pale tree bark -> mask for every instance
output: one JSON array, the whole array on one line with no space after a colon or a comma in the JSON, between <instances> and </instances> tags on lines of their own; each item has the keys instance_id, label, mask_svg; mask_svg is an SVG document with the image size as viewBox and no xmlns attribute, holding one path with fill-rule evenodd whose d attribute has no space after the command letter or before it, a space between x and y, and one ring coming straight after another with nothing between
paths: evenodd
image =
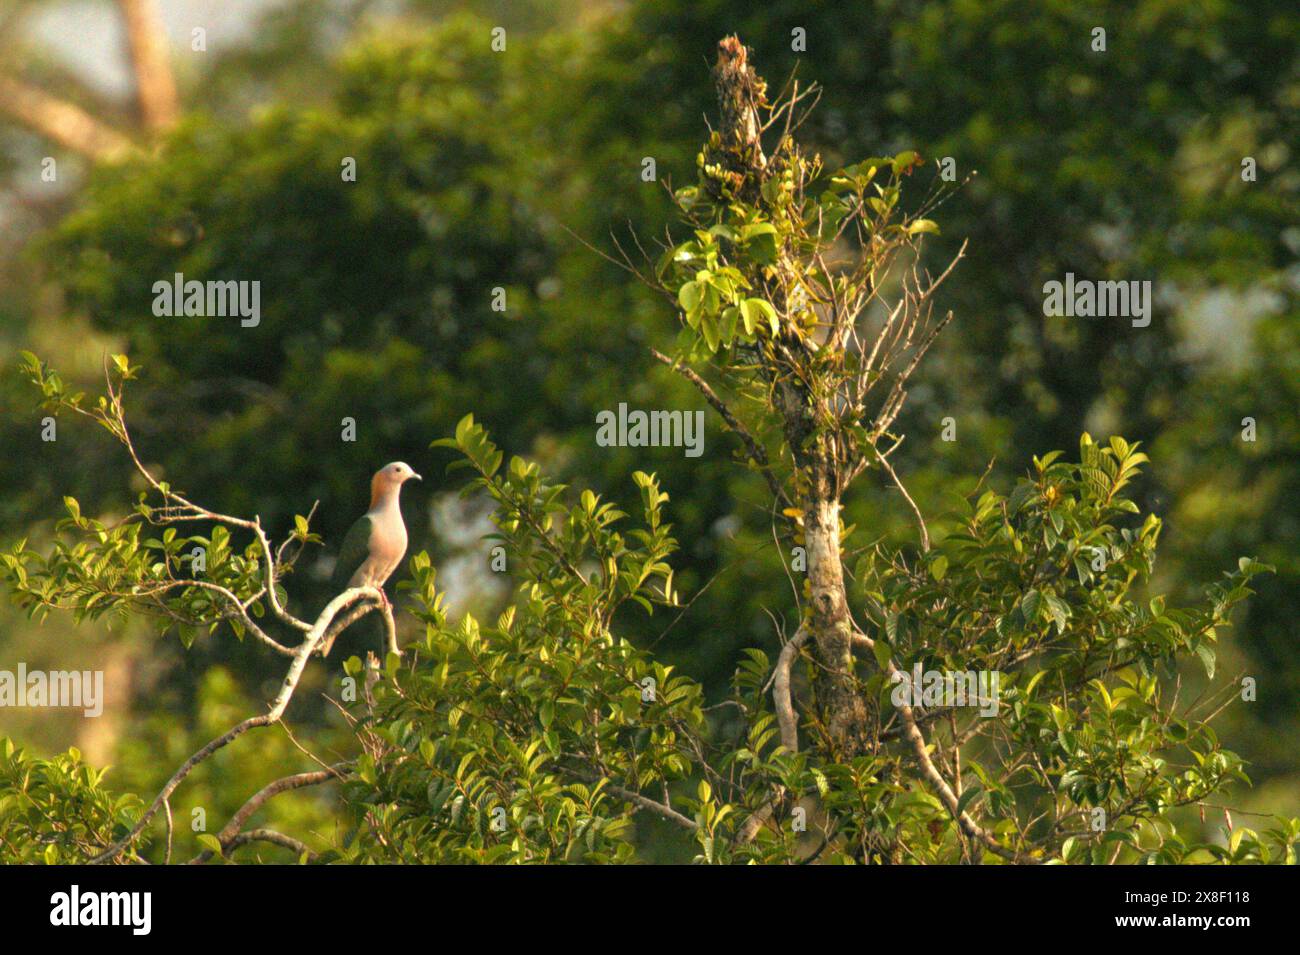
<instances>
[{"instance_id":1,"label":"pale tree bark","mask_svg":"<svg viewBox=\"0 0 1300 955\"><path fill-rule=\"evenodd\" d=\"M151 132L165 130L175 123L179 115L179 103L174 75L167 50L166 35L154 0L118 0L123 15L136 85L138 102L144 127Z\"/></svg>"},{"instance_id":2,"label":"pale tree bark","mask_svg":"<svg viewBox=\"0 0 1300 955\"><path fill-rule=\"evenodd\" d=\"M0 108L19 124L71 150L95 161L110 162L122 158L134 148L130 139L97 119L81 108L13 77L0 75Z\"/></svg>"},{"instance_id":3,"label":"pale tree bark","mask_svg":"<svg viewBox=\"0 0 1300 955\"><path fill-rule=\"evenodd\" d=\"M852 651L852 632L840 552L839 499L831 494L809 496L804 508L804 536L807 553L810 594L808 628L814 640L820 667L818 673L818 697L828 734L839 758L846 759L868 752L871 742L868 731L868 713L854 670Z\"/></svg>"},{"instance_id":4,"label":"pale tree bark","mask_svg":"<svg viewBox=\"0 0 1300 955\"><path fill-rule=\"evenodd\" d=\"M809 346L791 333L775 341L763 357L763 372L773 386L787 444L799 473L797 487L807 559L809 601L803 624L813 644L818 663L816 684L820 718L829 736L834 758L848 759L866 752L870 746L866 709L854 671L851 628L840 550L840 494L847 480L829 436L818 433L817 423L831 420L828 398L817 394L783 356L802 355ZM731 189L748 202L762 204L761 185L775 171L762 146L760 109L767 106L766 85L749 63L747 50L735 36L721 40L714 78L720 108L719 147L709 149L706 161L724 170ZM773 276L764 292L783 319L796 310L790 299L799 295L800 281L790 253L783 249L778 255Z\"/></svg>"}]
</instances>

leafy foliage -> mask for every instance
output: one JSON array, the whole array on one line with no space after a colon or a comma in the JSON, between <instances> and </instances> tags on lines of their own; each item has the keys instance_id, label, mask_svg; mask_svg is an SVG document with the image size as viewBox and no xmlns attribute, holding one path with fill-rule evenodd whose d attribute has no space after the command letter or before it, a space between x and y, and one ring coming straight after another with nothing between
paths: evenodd
<instances>
[{"instance_id":1,"label":"leafy foliage","mask_svg":"<svg viewBox=\"0 0 1300 955\"><path fill-rule=\"evenodd\" d=\"M268 541L257 523L235 522L255 532L255 537L239 552L233 548L230 528L220 523L221 516L190 505L169 483L156 480L141 468L151 487L139 496L132 514L111 524L82 515L80 503L70 495L63 500L69 516L55 525L57 536L48 555L35 551L24 538L0 556L0 568L17 602L34 617L55 608L70 610L78 622L111 613L119 625L134 614L160 618L167 629L175 629L187 649L202 627L212 634L225 621L241 641L248 630L263 635L254 620L266 615ZM123 355L115 355L107 374L107 391L90 408L84 407L85 393L68 394L60 376L29 352L23 354L23 369L43 395L43 410L81 414L101 425L129 449L133 461L139 465L128 433L121 400L122 389L138 372ZM278 573L289 573L305 545L320 542L306 517L295 515L294 528L278 550ZM210 534L178 535L178 521L210 521ZM280 600L286 596L278 581L271 581ZM150 527L158 529L158 536L142 537Z\"/></svg>"},{"instance_id":2,"label":"leafy foliage","mask_svg":"<svg viewBox=\"0 0 1300 955\"><path fill-rule=\"evenodd\" d=\"M7 864L38 863L53 864L81 862L93 850L113 839L134 820L141 802L135 795L115 796L101 786L105 770L86 767L75 747L47 761L27 755L10 738L0 738L0 862Z\"/></svg>"},{"instance_id":3,"label":"leafy foliage","mask_svg":"<svg viewBox=\"0 0 1300 955\"><path fill-rule=\"evenodd\" d=\"M1297 822L1205 843L1178 824L1178 807L1200 806L1245 778L1240 760L1219 745L1208 706L1181 706L1177 662L1194 654L1215 679L1217 636L1264 566L1246 559L1200 605L1176 610L1147 595L1161 522L1127 497L1145 455L1116 437L1103 447L1085 437L1075 464L1049 453L1006 498L989 489L964 498L921 553L881 540L854 554L851 602L876 639L853 667L876 730L874 750L842 762L828 757L816 706L802 707L808 747L784 750L768 694L774 663L761 649L746 648L728 701L705 708L702 687L631 644L641 610L676 601L658 479L639 474L644 526L622 533L623 515L590 489L575 500L531 463L510 462L468 418L454 439L497 507L497 527L521 590L494 628L446 618L427 555L411 562L424 637L377 675L355 660L348 671L371 686L353 710L361 753L347 796L356 829L335 851L353 861L633 861L659 819L693 834L699 861L958 861L992 853L1039 861L1294 861ZM560 430L588 419L565 403L582 363L567 360L548 372L513 359L595 347L620 375L631 346L579 321L507 323L474 298L507 263L530 317L560 315L531 293L556 271L581 288L602 285L555 256L542 225L571 196L627 191L580 168L565 178L522 174L540 151L517 124L481 123L482 100L531 97L530 76L575 48L561 41L529 63L471 55L477 23L458 22L433 42L373 43L346 61L339 100L307 121L280 110L242 130L196 118L148 167L106 177L88 208L68 221L54 244L69 292L103 326L132 334L166 388L237 365L257 368L258 384L311 398L310 415L335 415L341 395L380 394L412 410L357 454L415 439L461 404L487 403L517 445L560 418ZM822 174L818 158L780 154L767 194L749 194L721 140L700 151L701 185L675 193L692 235L657 264L684 319L678 357L743 373L779 338L799 360L781 366L775 381L827 381L836 349L821 349L827 305L866 294L880 241L908 250L939 227L922 213L903 213L897 186L918 158L910 151ZM73 499L48 556L22 543L2 557L7 583L33 613L60 606L80 615L157 613L187 627L248 627L270 599L256 541L237 551L222 530L144 539L140 524L89 521ZM961 293L995 315L1032 285L1003 262L1061 260L1032 229L1004 228L1044 209L1068 224L1110 195L1118 160L1065 162L1024 135L991 136L987 111L1000 109L1001 75L992 95L972 80L961 88L973 107L963 155L988 160L997 189L982 194L986 290ZM1023 306L1006 322L963 341L942 390L1008 395L1070 429L1108 367L1139 378L1149 364L1090 360L1113 352L1103 332L1048 330L1041 357L1025 344ZM200 332L133 325L147 303L121 263L209 277L271 263L289 294L267 308L266 332L287 347L285 367L264 367L263 346L228 335L213 349L194 347ZM955 813L936 795L900 722L885 673L892 666L999 671L1004 692L996 716L918 706L933 758L961 794ZM237 499L319 454L275 443L275 415L251 406L185 452L206 478L254 462L259 472L223 489ZM1021 53L1024 31L982 29L991 12L945 8L897 28L897 48L921 52L886 103L933 97L933 73L974 36ZM810 435L863 454L898 412L891 393L869 432L854 405ZM337 171L311 163L346 146L388 172L344 200L321 184ZM1255 261L1256 252L1223 244L1213 208L1198 208L1193 260ZM807 265L854 215L866 273ZM189 582L163 594L193 545L215 553L219 594ZM599 106L574 118L575 142L618 153ZM32 357L26 367L51 405L78 410L82 401ZM699 530L711 484L695 471L674 498ZM1102 109L1103 129L1079 124L1076 143L1130 135ZM377 315L370 292L393 260L406 264ZM1044 101L1034 72L1031 113L1082 84L1061 76ZM212 185L233 180L257 188L247 206ZM81 848L121 834L96 815ZM953 820L969 813L993 839L983 846ZM21 805L25 776L14 769L0 797ZM43 805L79 797L59 774ZM799 265L798 282L777 288L775 265ZM1123 199L1141 209L1149 180L1132 183ZM1201 55L1180 42L1173 76ZM795 693L801 704L818 696L797 670ZM1053 222L1052 243L1089 231ZM585 380L586 394L608 392L609 375ZM728 641L757 642L715 616ZM681 16L675 28L693 30L708 10ZM1035 56L993 56L1000 72ZM620 290L579 300L628 304ZM927 125L924 103L898 121ZM351 468L343 461L323 480L339 483ZM452 311L485 333L466 337ZM301 545L311 532L303 517L294 521ZM285 522L295 504L276 498ZM478 374L496 385L471 391Z\"/></svg>"},{"instance_id":4,"label":"leafy foliage","mask_svg":"<svg viewBox=\"0 0 1300 955\"><path fill-rule=\"evenodd\" d=\"M515 457L502 473L502 454L469 416L449 443L462 450L478 476L469 488L482 487L496 503L495 521L519 582L520 599L490 628L468 616L449 624L427 555L411 560L412 584L426 633L406 664L390 658L391 682L376 683L370 729L380 743L376 752L363 757L348 791L366 830L342 855L350 861L472 862L628 861L633 853L627 793L664 787L690 777L706 725L699 685L654 662L612 631L615 615L624 602L674 604L670 569L664 559L675 545L661 511L667 498L652 475L636 473L645 524L624 534L616 528L627 515L587 490L572 507L564 502L564 486L545 484L536 465Z\"/></svg>"},{"instance_id":5,"label":"leafy foliage","mask_svg":"<svg viewBox=\"0 0 1300 955\"><path fill-rule=\"evenodd\" d=\"M871 665L863 681L878 720L879 751L845 764L781 747L766 689L772 666L762 650L748 650L726 704L704 708L700 688L618 637L617 604L639 593L652 606L663 597L644 582L668 579L664 496L651 476L637 474L646 525L631 548L612 527L624 515L586 491L573 506L528 463L515 458L503 474L500 453L469 417L452 440L497 504L496 519L519 579L519 598L492 627L448 621L425 554L410 562L425 636L406 660L392 659L356 724L372 741L345 793L358 827L337 851L350 861L490 862L631 861L638 857L635 824L674 813L679 828L694 828L698 862L848 860L879 854L916 862L955 862L985 853L965 842L947 809L919 780L890 698L895 686ZM1183 705L1167 679L1178 656L1196 651L1212 673L1215 633L1264 567L1248 560L1209 591L1205 606L1179 609L1133 596L1152 571L1160 521L1140 514L1121 490L1145 456L1119 438L1101 448L1085 435L1076 464L1047 454L1009 496L989 490L961 501L948 532L924 558L879 543L858 556L857 591L880 638L907 668L999 671L995 714L926 702L919 719L929 727L948 725L962 742L963 805L1021 859L1078 862L1293 861L1300 820L1284 820L1264 833L1234 829L1226 846L1191 838L1170 819L1178 806L1201 804L1246 778L1240 759L1222 747L1202 706ZM777 790L788 793L752 844L741 838L741 826ZM935 732L939 760L948 759L954 737Z\"/></svg>"}]
</instances>

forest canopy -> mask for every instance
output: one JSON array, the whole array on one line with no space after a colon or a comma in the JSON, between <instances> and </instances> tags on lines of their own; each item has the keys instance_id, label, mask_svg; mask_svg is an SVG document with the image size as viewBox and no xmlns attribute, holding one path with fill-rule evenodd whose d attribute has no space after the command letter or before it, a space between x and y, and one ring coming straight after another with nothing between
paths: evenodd
<instances>
[{"instance_id":1,"label":"forest canopy","mask_svg":"<svg viewBox=\"0 0 1300 955\"><path fill-rule=\"evenodd\" d=\"M149 112L111 157L55 153L76 184L31 204L0 295L5 443L0 565L6 593L0 669L103 670L108 690L100 721L34 709L0 725L0 859L423 861L1293 862L1297 837L1294 618L1297 450L1295 47L1300 21L1290 8L1107 8L1104 49L1095 49L1095 15L1052 1L1024 17L1012 5L876 4L844 11L783 4L739 17L724 4L633 4L579 19L524 5L509 21L410 3L402 20L346 16L335 35L298 3L180 76L176 114ZM347 527L364 509L372 472L406 460L429 479L402 499L411 547L388 592L335 592L327 581ZM155 285L178 276L202 283L259 282L257 320L157 314ZM1047 285L1068 279L1147 284L1146 316L1092 318L1044 307ZM599 440L600 421L625 407L703 416L697 445ZM12 117L0 132L8 178L17 184L49 140ZM971 675L975 707L912 686L916 674ZM27 79L73 84L25 49ZM327 658L313 645L348 624ZM174 777L196 753L251 723Z\"/></svg>"}]
</instances>

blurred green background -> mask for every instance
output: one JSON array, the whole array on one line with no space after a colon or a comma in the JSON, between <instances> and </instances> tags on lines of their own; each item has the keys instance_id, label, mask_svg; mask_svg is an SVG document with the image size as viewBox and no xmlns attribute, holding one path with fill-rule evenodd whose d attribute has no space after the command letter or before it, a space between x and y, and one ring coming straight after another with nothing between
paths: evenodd
<instances>
[{"instance_id":1,"label":"blurred green background","mask_svg":"<svg viewBox=\"0 0 1300 955\"><path fill-rule=\"evenodd\" d=\"M106 351L125 350L146 372L127 400L141 454L169 479L218 511L258 515L280 535L317 500L326 547L288 582L297 608L323 605L330 549L365 506L367 476L386 461L403 458L429 479L405 498L413 550L429 548L456 610L494 611L510 586L489 572L484 511L441 472L450 455L426 449L471 410L507 451L538 458L550 472L631 502L633 468L659 472L681 546L676 584L691 606L680 618L628 619L629 633L721 694L742 647L775 645L767 608L790 613L789 587L773 549L763 484L730 460L734 441L710 414L705 457L688 460L677 450L597 448L594 415L606 407L701 408L697 394L646 354L672 344L676 321L663 305L569 234L612 249L609 232L659 236L672 217L662 182L642 181L643 158L654 157L659 180L688 183L713 105L709 71L717 39L737 31L774 88L794 74L825 89L801 137L834 164L915 147L931 162L951 157L968 185L942 207L938 254L972 243L940 304L958 315L921 371L900 424L909 439L895 458L924 511L941 513L988 468L1005 489L1035 453L1074 447L1082 430L1142 441L1153 460L1138 500L1167 520L1156 589L1188 600L1245 554L1278 566L1222 641L1220 669L1258 680L1258 701L1227 710L1219 734L1250 761L1255 786L1236 801L1252 811L1300 813L1300 635L1294 604L1300 573L1300 388L1298 134L1300 19L1293 2L1114 2L711 2L164 2L161 23L179 91L180 117L164 130L143 122L116 3L51 1L0 6L0 73L75 106L142 147L125 161L98 161L34 128L9 104L0 109L0 539L48 539L66 493L99 517L123 514L140 489L119 446L84 422L60 421L58 441L42 442L34 391L15 374L17 349L31 349L89 390L97 385ZM98 721L58 711L0 710L0 731L43 755L76 744L118 790L154 791L186 754L266 698L276 662L223 632L184 650L174 635L136 624L120 632L55 616L39 626L0 606L0 668L104 668L110 697ZM228 749L198 772L172 809L227 816L259 784L314 764L284 733ZM1157 305L1149 328L1114 319L1044 318L1041 286L1064 276L1152 281ZM152 284L177 272L191 279L260 280L262 320L154 318ZM350 734L321 694L337 676L313 666L294 707L299 743L319 754L346 754ZM846 518L876 535L905 538L911 522L896 492L872 482L856 489ZM275 801L270 824L332 836L329 790ZM357 420L357 441L340 441L342 418ZM356 159L356 182L341 180L343 158ZM495 287L506 289L507 311L490 308ZM1106 52L1092 50L1093 28L1106 29ZM56 159L57 181L42 181L44 158ZM505 28L506 50L492 50L493 28ZM1255 419L1255 441L1242 440L1243 418ZM940 438L951 416L958 440Z\"/></svg>"}]
</instances>

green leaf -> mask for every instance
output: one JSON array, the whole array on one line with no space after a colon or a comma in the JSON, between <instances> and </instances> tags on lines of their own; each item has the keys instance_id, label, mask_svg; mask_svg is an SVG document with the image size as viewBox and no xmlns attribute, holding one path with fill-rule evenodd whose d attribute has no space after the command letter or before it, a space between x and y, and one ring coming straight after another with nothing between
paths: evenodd
<instances>
[{"instance_id":1,"label":"green leaf","mask_svg":"<svg viewBox=\"0 0 1300 955\"><path fill-rule=\"evenodd\" d=\"M1029 697L1036 686L1047 674L1048 670L1040 670L1030 679L1023 692L1023 696Z\"/></svg>"},{"instance_id":2,"label":"green leaf","mask_svg":"<svg viewBox=\"0 0 1300 955\"><path fill-rule=\"evenodd\" d=\"M1072 612L1067 604L1054 594L1044 594L1043 598L1049 614L1056 625L1058 633L1063 633Z\"/></svg>"},{"instance_id":3,"label":"green leaf","mask_svg":"<svg viewBox=\"0 0 1300 955\"><path fill-rule=\"evenodd\" d=\"M1244 574L1251 575L1262 573L1272 573L1276 572L1276 568L1272 565L1264 563L1248 557L1241 557L1239 560L1239 571Z\"/></svg>"},{"instance_id":4,"label":"green leaf","mask_svg":"<svg viewBox=\"0 0 1300 955\"><path fill-rule=\"evenodd\" d=\"M1036 589L1030 589L1025 595L1021 603L1021 610L1027 624L1031 625L1037 622L1043 604L1040 592Z\"/></svg>"},{"instance_id":5,"label":"green leaf","mask_svg":"<svg viewBox=\"0 0 1300 955\"><path fill-rule=\"evenodd\" d=\"M709 315L705 315L701 317L700 330L703 336L708 349L712 352L716 352L720 344L720 335L718 326L713 316Z\"/></svg>"},{"instance_id":6,"label":"green leaf","mask_svg":"<svg viewBox=\"0 0 1300 955\"><path fill-rule=\"evenodd\" d=\"M777 258L778 242L777 230L774 225L768 222L760 222L744 227L741 231L741 240L746 243L746 250L751 258L759 264L764 265L771 264Z\"/></svg>"},{"instance_id":7,"label":"green leaf","mask_svg":"<svg viewBox=\"0 0 1300 955\"><path fill-rule=\"evenodd\" d=\"M982 790L977 786L969 786L962 794L958 802L955 815L960 816L970 804L982 794Z\"/></svg>"},{"instance_id":8,"label":"green leaf","mask_svg":"<svg viewBox=\"0 0 1300 955\"><path fill-rule=\"evenodd\" d=\"M688 317L697 311L702 300L703 294L699 284L693 280L685 283L680 287L677 298L679 304Z\"/></svg>"},{"instance_id":9,"label":"green leaf","mask_svg":"<svg viewBox=\"0 0 1300 955\"><path fill-rule=\"evenodd\" d=\"M769 325L771 332L774 336L779 334L780 328L778 316L773 306L764 299L750 298L743 300L740 304L741 315L747 331L751 333L761 324L765 322Z\"/></svg>"},{"instance_id":10,"label":"green leaf","mask_svg":"<svg viewBox=\"0 0 1300 955\"><path fill-rule=\"evenodd\" d=\"M1196 648L1196 653L1204 665L1206 672L1208 678L1213 679L1216 666L1216 652L1214 648L1208 644L1203 643Z\"/></svg>"}]
</instances>

